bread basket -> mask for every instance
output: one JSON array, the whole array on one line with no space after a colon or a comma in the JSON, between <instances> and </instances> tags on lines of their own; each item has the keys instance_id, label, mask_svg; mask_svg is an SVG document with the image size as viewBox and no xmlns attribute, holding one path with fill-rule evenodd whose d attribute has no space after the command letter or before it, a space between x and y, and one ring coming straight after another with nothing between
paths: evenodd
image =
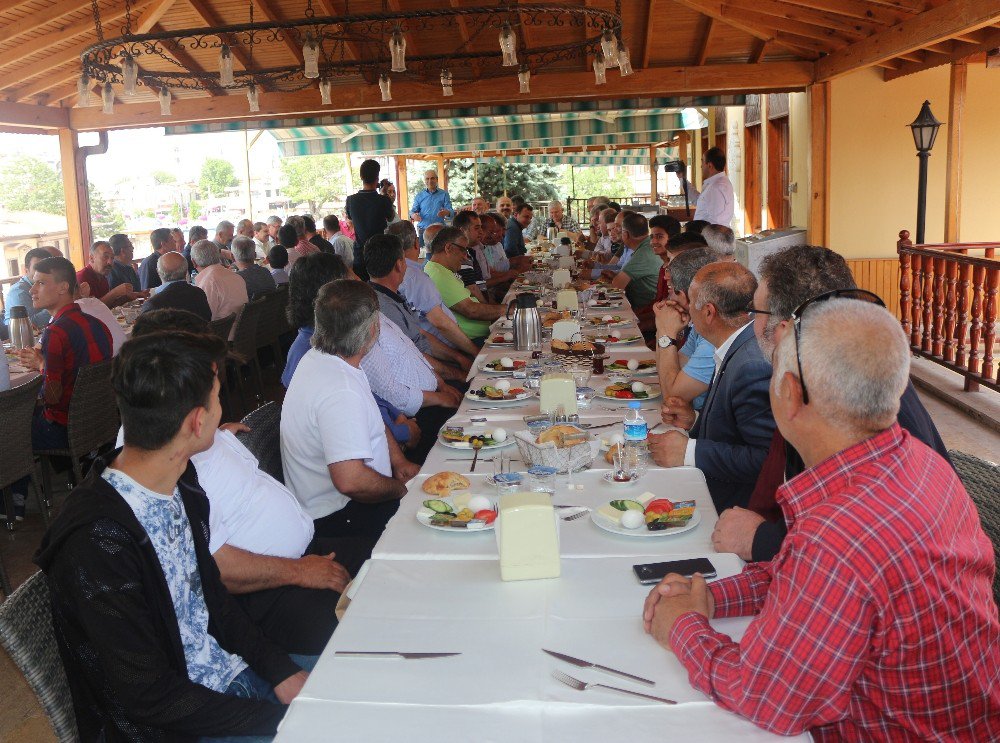
<instances>
[{"instance_id":1,"label":"bread basket","mask_svg":"<svg viewBox=\"0 0 1000 743\"><path fill-rule=\"evenodd\" d=\"M552 467L556 468L559 473L567 473L571 466L574 471L586 469L592 464L594 457L592 446L589 440L564 448L557 448L555 442L547 442L543 444L536 443L536 436L528 431L519 431L514 434L516 444L526 468L537 465Z\"/></svg>"}]
</instances>

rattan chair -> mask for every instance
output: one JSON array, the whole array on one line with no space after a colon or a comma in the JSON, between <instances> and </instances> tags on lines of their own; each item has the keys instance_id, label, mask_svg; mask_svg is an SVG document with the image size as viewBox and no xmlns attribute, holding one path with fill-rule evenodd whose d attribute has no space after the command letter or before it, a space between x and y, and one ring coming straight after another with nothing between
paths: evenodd
<instances>
[{"instance_id":1,"label":"rattan chair","mask_svg":"<svg viewBox=\"0 0 1000 743\"><path fill-rule=\"evenodd\" d=\"M282 335L288 331L288 322L286 316L286 311L288 299L288 289L286 284L262 296L265 306L259 318L258 323L256 341L258 351L269 348L273 355L274 365L279 372L283 369L285 357L280 339Z\"/></svg>"},{"instance_id":2,"label":"rattan chair","mask_svg":"<svg viewBox=\"0 0 1000 743\"><path fill-rule=\"evenodd\" d=\"M255 387L253 408L263 395L263 385L260 366L256 354L257 349L256 338L258 322L266 306L266 298L260 298L245 304L237 314L235 323L233 327L228 362L232 366L235 373L232 377L236 382L244 412L248 409L246 403L244 391L243 369L249 367L252 373L252 380Z\"/></svg>"},{"instance_id":3,"label":"rattan chair","mask_svg":"<svg viewBox=\"0 0 1000 743\"><path fill-rule=\"evenodd\" d=\"M44 574L37 571L0 605L0 643L20 670L37 697L60 743L75 743L79 740L71 694L55 637L51 614L49 589Z\"/></svg>"},{"instance_id":4,"label":"rattan chair","mask_svg":"<svg viewBox=\"0 0 1000 743\"><path fill-rule=\"evenodd\" d=\"M217 320L212 320L209 324L210 331L228 342L231 329L236 319L236 313Z\"/></svg>"},{"instance_id":5,"label":"rattan chair","mask_svg":"<svg viewBox=\"0 0 1000 743\"><path fill-rule=\"evenodd\" d=\"M257 459L259 468L280 482L284 483L280 444L280 426L281 404L271 401L246 416L242 422L250 428L250 432L240 432L235 435Z\"/></svg>"},{"instance_id":6,"label":"rattan chair","mask_svg":"<svg viewBox=\"0 0 1000 743\"><path fill-rule=\"evenodd\" d=\"M35 454L41 457L46 506L50 506L53 495L51 484L51 457L63 456L70 459L75 480L78 485L82 481L84 474L80 459L116 441L120 425L117 405L111 381L112 360L108 360L79 368L69 405L67 431L68 445L67 449L36 450Z\"/></svg>"},{"instance_id":7,"label":"rattan chair","mask_svg":"<svg viewBox=\"0 0 1000 743\"><path fill-rule=\"evenodd\" d=\"M996 563L1000 566L1000 466L994 464L957 450L950 450L949 455L964 486L977 507L983 529L993 544ZM994 597L1000 607L1000 571L994 578Z\"/></svg>"},{"instance_id":8,"label":"rattan chair","mask_svg":"<svg viewBox=\"0 0 1000 743\"><path fill-rule=\"evenodd\" d=\"M43 379L39 376L24 384L0 393L0 439L3 443L0 449L0 486L3 496L3 502L7 516L6 525L9 530L14 529L14 516L11 486L25 476L29 477L45 524L48 525L48 513L40 493L34 455L31 444L31 433L32 417ZM0 562L0 579L5 595L11 592Z\"/></svg>"}]
</instances>

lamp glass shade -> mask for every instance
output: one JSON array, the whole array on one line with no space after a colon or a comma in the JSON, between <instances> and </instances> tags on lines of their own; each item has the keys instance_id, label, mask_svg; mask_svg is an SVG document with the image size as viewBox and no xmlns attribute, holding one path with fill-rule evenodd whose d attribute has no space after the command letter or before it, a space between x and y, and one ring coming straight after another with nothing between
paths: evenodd
<instances>
[{"instance_id":1,"label":"lamp glass shade","mask_svg":"<svg viewBox=\"0 0 1000 743\"><path fill-rule=\"evenodd\" d=\"M530 77L531 75L530 70L525 68L518 71L519 91L521 93L530 93Z\"/></svg>"},{"instance_id":2,"label":"lamp glass shade","mask_svg":"<svg viewBox=\"0 0 1000 743\"><path fill-rule=\"evenodd\" d=\"M168 88L164 86L159 91L158 97L160 108L160 112L162 116L167 116L171 115L172 98Z\"/></svg>"},{"instance_id":3,"label":"lamp glass shade","mask_svg":"<svg viewBox=\"0 0 1000 743\"><path fill-rule=\"evenodd\" d=\"M401 30L398 26L394 31L389 42L391 61L391 66L390 68L392 72L406 72L405 54L406 46L406 39Z\"/></svg>"},{"instance_id":4,"label":"lamp glass shade","mask_svg":"<svg viewBox=\"0 0 1000 743\"><path fill-rule=\"evenodd\" d=\"M453 96L453 84L452 86L453 77L450 70L444 69L441 73L440 78L443 91L443 96L448 97Z\"/></svg>"},{"instance_id":5,"label":"lamp glass shade","mask_svg":"<svg viewBox=\"0 0 1000 743\"><path fill-rule=\"evenodd\" d=\"M322 78L319 82L319 89L321 97L321 103L324 105L330 105L332 102L332 82L327 78Z\"/></svg>"},{"instance_id":6,"label":"lamp glass shade","mask_svg":"<svg viewBox=\"0 0 1000 743\"><path fill-rule=\"evenodd\" d=\"M305 78L314 79L319 77L319 47L310 33L303 45L303 50L304 70L303 74Z\"/></svg>"},{"instance_id":7,"label":"lamp glass shade","mask_svg":"<svg viewBox=\"0 0 1000 743\"><path fill-rule=\"evenodd\" d=\"M125 55L121 65L123 81L123 94L133 97L136 93L136 89L138 77L138 65L134 58L130 55Z\"/></svg>"},{"instance_id":8,"label":"lamp glass shade","mask_svg":"<svg viewBox=\"0 0 1000 743\"><path fill-rule=\"evenodd\" d=\"M88 107L91 103L91 81L89 77L86 73L83 73L78 80L77 86L78 98L78 105L81 107Z\"/></svg>"},{"instance_id":9,"label":"lamp glass shade","mask_svg":"<svg viewBox=\"0 0 1000 743\"><path fill-rule=\"evenodd\" d=\"M233 61L230 47L223 43L220 48L219 71L221 86L230 86L234 85Z\"/></svg>"},{"instance_id":10,"label":"lamp glass shade","mask_svg":"<svg viewBox=\"0 0 1000 743\"><path fill-rule=\"evenodd\" d=\"M606 69L605 58L603 52L598 52L593 61L593 68L595 75L595 85L601 85L606 84Z\"/></svg>"},{"instance_id":11,"label":"lamp glass shade","mask_svg":"<svg viewBox=\"0 0 1000 743\"><path fill-rule=\"evenodd\" d=\"M931 112L929 101L925 100L918 116L910 125L916 149L920 152L929 152L933 147L941 124Z\"/></svg>"},{"instance_id":12,"label":"lamp glass shade","mask_svg":"<svg viewBox=\"0 0 1000 743\"><path fill-rule=\"evenodd\" d=\"M102 109L104 114L110 115L114 113L115 95L113 88L109 81L104 83L102 90Z\"/></svg>"},{"instance_id":13,"label":"lamp glass shade","mask_svg":"<svg viewBox=\"0 0 1000 743\"><path fill-rule=\"evenodd\" d=\"M499 43L502 54L502 66L508 67L517 66L516 43L516 38L509 23L503 23L499 37Z\"/></svg>"},{"instance_id":14,"label":"lamp glass shade","mask_svg":"<svg viewBox=\"0 0 1000 743\"><path fill-rule=\"evenodd\" d=\"M259 112L260 109L259 104L259 92L256 84L252 83L246 88L246 93L248 100L250 112Z\"/></svg>"},{"instance_id":15,"label":"lamp glass shade","mask_svg":"<svg viewBox=\"0 0 1000 743\"><path fill-rule=\"evenodd\" d=\"M601 41L601 48L607 64L612 66L618 64L618 44L617 40L609 28L603 33Z\"/></svg>"},{"instance_id":16,"label":"lamp glass shade","mask_svg":"<svg viewBox=\"0 0 1000 743\"><path fill-rule=\"evenodd\" d=\"M391 80L388 75L382 74L379 79L379 85L381 93L381 101L392 101L391 90Z\"/></svg>"}]
</instances>

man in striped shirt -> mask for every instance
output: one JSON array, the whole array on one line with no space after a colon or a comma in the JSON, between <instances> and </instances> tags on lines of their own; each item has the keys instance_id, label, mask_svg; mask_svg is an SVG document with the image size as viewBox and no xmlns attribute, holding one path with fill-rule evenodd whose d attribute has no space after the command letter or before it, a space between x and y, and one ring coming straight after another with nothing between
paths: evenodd
<instances>
[{"instance_id":1,"label":"man in striped shirt","mask_svg":"<svg viewBox=\"0 0 1000 743\"><path fill-rule=\"evenodd\" d=\"M770 393L775 419L784 437L800 453L808 469L780 487L776 494L790 531L774 561L749 565L742 574L707 585L701 577L668 576L650 594L643 613L647 629L662 646L671 648L688 672L691 683L722 706L773 732L789 735L810 731L816 741L1000 740L1000 624L991 591L995 569L992 545L982 530L975 507L947 461L898 426L896 417L909 372L909 348L898 323L885 309L856 299L835 299L798 308L796 324L778 338ZM755 616L739 643L710 627L711 617Z\"/></svg>"}]
</instances>

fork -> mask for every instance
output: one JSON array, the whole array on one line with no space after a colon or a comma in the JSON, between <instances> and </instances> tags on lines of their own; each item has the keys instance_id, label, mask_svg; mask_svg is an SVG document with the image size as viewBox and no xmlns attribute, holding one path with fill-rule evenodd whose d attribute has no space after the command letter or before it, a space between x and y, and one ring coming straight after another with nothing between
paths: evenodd
<instances>
[{"instance_id":1,"label":"fork","mask_svg":"<svg viewBox=\"0 0 1000 743\"><path fill-rule=\"evenodd\" d=\"M566 522L577 520L585 516L589 513L589 509L584 511L566 516L561 516L560 519Z\"/></svg>"},{"instance_id":2,"label":"fork","mask_svg":"<svg viewBox=\"0 0 1000 743\"><path fill-rule=\"evenodd\" d=\"M554 670L551 675L558 681L578 691L583 691L594 688L602 688L650 700L673 705L678 703L676 701L647 694L636 691L594 682L587 683L570 676L558 670Z\"/></svg>"}]
</instances>

